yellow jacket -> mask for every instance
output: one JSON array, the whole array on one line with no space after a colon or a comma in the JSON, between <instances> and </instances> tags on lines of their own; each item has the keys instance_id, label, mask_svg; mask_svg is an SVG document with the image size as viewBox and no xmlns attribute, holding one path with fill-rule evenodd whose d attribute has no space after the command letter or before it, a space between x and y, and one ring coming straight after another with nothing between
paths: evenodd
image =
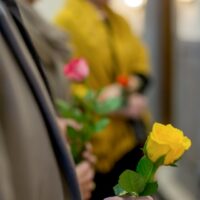
<instances>
[{"instance_id":1,"label":"yellow jacket","mask_svg":"<svg viewBox=\"0 0 200 200\"><path fill-rule=\"evenodd\" d=\"M88 61L91 71L88 83L92 88L97 89L112 83L116 80L116 76L123 74L132 74L137 73L147 75L149 71L147 58L145 50L139 39L133 34L129 26L124 19L109 8L105 6L105 11L110 22L105 22L96 8L87 0L68 0L66 5L58 14L56 18L56 24L70 34L74 51L74 56L79 56L83 57ZM92 142L94 147L94 152L97 156L98 160L97 165L97 170L104 172L108 172L119 159L133 148L134 148L137 143L132 130L128 125L125 119L117 117L111 118L111 124L102 133L95 135L95 136Z\"/></svg>"}]
</instances>

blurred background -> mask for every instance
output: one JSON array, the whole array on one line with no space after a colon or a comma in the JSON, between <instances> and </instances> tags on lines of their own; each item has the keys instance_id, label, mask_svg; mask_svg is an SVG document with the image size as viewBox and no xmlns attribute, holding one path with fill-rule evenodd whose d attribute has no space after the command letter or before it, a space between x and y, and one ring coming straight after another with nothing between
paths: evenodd
<instances>
[{"instance_id":1,"label":"blurred background","mask_svg":"<svg viewBox=\"0 0 200 200\"><path fill-rule=\"evenodd\" d=\"M128 20L134 30L146 43L149 49L151 61L152 77L152 82L151 89L149 93L149 102L151 110L153 114L153 121L165 123L171 123L177 127L181 128L193 141L193 145L190 151L185 155L178 168L164 168L159 171L160 192L161 196L157 199L174 200L198 200L200 195L200 161L198 152L200 141L200 111L199 113L200 91L198 88L200 84L200 55L200 0L111 0L111 6ZM36 3L36 8L47 20L52 21L56 13L62 6L65 0L41 0Z\"/></svg>"}]
</instances>

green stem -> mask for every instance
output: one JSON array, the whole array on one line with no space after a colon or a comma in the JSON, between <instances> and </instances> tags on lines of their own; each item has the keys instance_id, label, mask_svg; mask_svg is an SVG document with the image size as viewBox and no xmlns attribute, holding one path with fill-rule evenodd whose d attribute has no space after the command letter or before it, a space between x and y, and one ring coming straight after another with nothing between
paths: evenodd
<instances>
[{"instance_id":1,"label":"green stem","mask_svg":"<svg viewBox=\"0 0 200 200\"><path fill-rule=\"evenodd\" d=\"M158 169L161 165L156 164L155 163L150 177L148 181L148 184L150 182L154 182L155 180L155 175Z\"/></svg>"}]
</instances>

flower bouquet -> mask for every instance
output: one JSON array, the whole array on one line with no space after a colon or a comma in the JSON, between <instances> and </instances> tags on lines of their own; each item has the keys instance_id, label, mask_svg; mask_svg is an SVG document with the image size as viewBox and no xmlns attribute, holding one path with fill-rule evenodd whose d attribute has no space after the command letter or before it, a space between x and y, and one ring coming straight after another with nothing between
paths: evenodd
<instances>
[{"instance_id":1,"label":"flower bouquet","mask_svg":"<svg viewBox=\"0 0 200 200\"><path fill-rule=\"evenodd\" d=\"M69 140L71 148L72 154L76 163L81 162L81 154L84 149L85 144L90 141L93 135L100 132L102 130L109 124L109 119L105 116L109 113L118 109L122 104L122 99L118 98L113 98L106 101L99 101L99 95L102 90L94 90L88 87L86 80L89 74L89 69L88 65L84 59L74 59L64 67L64 73L67 78L72 82L71 90L72 98L72 102L70 103L62 100L58 100L56 104L57 104L58 111L63 118L73 119L78 122L82 127L78 130L71 127L67 127L67 136Z\"/></svg>"},{"instance_id":2,"label":"flower bouquet","mask_svg":"<svg viewBox=\"0 0 200 200\"><path fill-rule=\"evenodd\" d=\"M191 140L185 136L181 130L175 128L171 125L163 125L158 123L154 123L152 131L148 137L143 149L144 155L139 162L137 166L136 171L126 170L120 175L118 183L114 188L114 191L117 196L134 196L132 197L141 196L145 196L152 195L156 193L158 188L158 183L155 178L155 174L160 166L176 166L176 162L180 159L184 152L190 148L191 144Z\"/></svg>"}]
</instances>

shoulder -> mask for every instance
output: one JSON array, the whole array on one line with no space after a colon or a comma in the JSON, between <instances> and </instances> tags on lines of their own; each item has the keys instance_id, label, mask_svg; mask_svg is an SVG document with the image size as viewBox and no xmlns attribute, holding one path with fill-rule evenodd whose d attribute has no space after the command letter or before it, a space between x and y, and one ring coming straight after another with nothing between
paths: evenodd
<instances>
[{"instance_id":1,"label":"shoulder","mask_svg":"<svg viewBox=\"0 0 200 200\"><path fill-rule=\"evenodd\" d=\"M54 21L57 25L61 25L61 26L65 25L68 20L69 22L69 20L71 17L70 11L66 8L68 7L64 8L62 8L57 14L54 19Z\"/></svg>"},{"instance_id":2,"label":"shoulder","mask_svg":"<svg viewBox=\"0 0 200 200\"><path fill-rule=\"evenodd\" d=\"M54 19L55 24L62 27L63 28L70 28L71 26L75 26L75 25L80 23L80 19L83 18L84 13L84 9L79 1L69 0L67 4L58 12Z\"/></svg>"}]
</instances>

